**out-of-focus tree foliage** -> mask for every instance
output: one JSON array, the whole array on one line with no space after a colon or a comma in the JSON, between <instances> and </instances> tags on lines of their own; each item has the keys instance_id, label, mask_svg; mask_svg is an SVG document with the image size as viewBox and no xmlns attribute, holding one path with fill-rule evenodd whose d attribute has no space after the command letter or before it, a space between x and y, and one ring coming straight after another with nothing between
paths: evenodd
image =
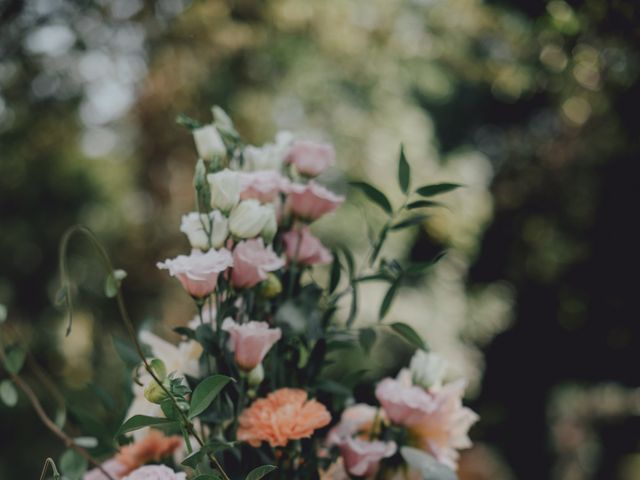
<instances>
[{"instance_id":1,"label":"out-of-focus tree foliage","mask_svg":"<svg viewBox=\"0 0 640 480\"><path fill-rule=\"evenodd\" d=\"M497 450L518 479L634 478L628 458L638 450L630 436L638 422L616 425L608 417L590 427L595 438L551 437L546 418L574 396L550 396L563 383L615 381L636 387L640 331L632 308L635 283L623 278L639 265L632 210L638 199L638 132L640 12L633 0L573 2L481 2L477 0L399 0L137 1L61 2L34 1L0 3L0 206L1 218L0 301L8 304L13 323L39 320L53 336L62 322L51 306L55 288L57 242L66 227L81 220L105 238L118 266L130 272L124 287L136 318L161 317L169 324L183 323L191 312L172 283L161 283L153 264L185 246L177 228L180 214L192 205L189 186L194 154L189 134L172 122L181 111L206 121L211 104L220 104L232 114L240 129L258 144L270 140L278 128L335 141L342 169L392 192L395 179L390 173L401 140L419 180L454 180L465 184L418 234L392 239L390 249L424 260L447 246L451 255L389 314L416 320L433 346L457 359L458 369L474 379L481 421L475 437L492 446L470 454L461 469L470 478L511 478L506 468L490 465ZM47 336L34 337L34 348L78 399L87 400L92 377L115 390L122 380L104 374L109 365L95 365L92 342L66 340L62 352L49 351ZM84 253L75 257L75 276L84 284L79 325L97 339L103 322L116 323L115 312L100 299L101 277L97 265ZM37 475L31 456L55 449L29 414L29 407L20 405L21 427L35 448L27 453L20 441L3 450L0 474ZM356 200L341 212L344 228L320 228L325 240L338 242L348 236L367 244ZM403 352L392 350L397 357L380 356L379 364L396 369ZM566 462L567 451L590 455L590 462ZM491 341L507 324L514 297L514 328ZM82 359L87 367L65 371L66 361ZM487 345L486 377L479 347ZM471 476L484 463L484 477ZM99 407L99 416L108 420L107 408ZM375 285L366 294L379 299Z\"/></svg>"}]
</instances>

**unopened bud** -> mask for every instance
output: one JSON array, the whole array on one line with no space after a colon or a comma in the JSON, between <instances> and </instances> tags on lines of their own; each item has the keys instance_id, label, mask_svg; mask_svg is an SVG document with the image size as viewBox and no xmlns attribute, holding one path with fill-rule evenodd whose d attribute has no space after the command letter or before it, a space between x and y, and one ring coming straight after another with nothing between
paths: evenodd
<instances>
[{"instance_id":1,"label":"unopened bud","mask_svg":"<svg viewBox=\"0 0 640 480\"><path fill-rule=\"evenodd\" d=\"M165 399L169 398L167 393L164 388L153 379L151 379L147 385L144 390L144 397L150 402L156 404L161 404ZM163 386L168 387L168 384Z\"/></svg>"},{"instance_id":2,"label":"unopened bud","mask_svg":"<svg viewBox=\"0 0 640 480\"><path fill-rule=\"evenodd\" d=\"M248 384L251 389L253 389L257 387L261 384L264 379L265 374L264 369L261 362L248 373L247 378Z\"/></svg>"},{"instance_id":3,"label":"unopened bud","mask_svg":"<svg viewBox=\"0 0 640 480\"><path fill-rule=\"evenodd\" d=\"M260 284L260 288L259 292L261 297L268 299L274 298L282 292L282 285L278 277L274 273L269 273L266 279Z\"/></svg>"}]
</instances>

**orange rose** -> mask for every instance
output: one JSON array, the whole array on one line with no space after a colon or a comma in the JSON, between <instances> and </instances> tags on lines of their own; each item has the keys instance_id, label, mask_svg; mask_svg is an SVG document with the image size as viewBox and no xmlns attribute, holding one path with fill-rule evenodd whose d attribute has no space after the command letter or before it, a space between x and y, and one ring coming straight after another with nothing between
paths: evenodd
<instances>
[{"instance_id":1,"label":"orange rose","mask_svg":"<svg viewBox=\"0 0 640 480\"><path fill-rule=\"evenodd\" d=\"M316 429L322 428L330 423L331 417L325 406L315 400L309 400L305 391L298 389L283 388L271 393L265 398L256 400L248 409L244 410L239 418L239 428L237 434L239 440L246 441L254 447L258 447L262 441L267 441L272 447L283 447L291 440L310 437Z\"/></svg>"}]
</instances>

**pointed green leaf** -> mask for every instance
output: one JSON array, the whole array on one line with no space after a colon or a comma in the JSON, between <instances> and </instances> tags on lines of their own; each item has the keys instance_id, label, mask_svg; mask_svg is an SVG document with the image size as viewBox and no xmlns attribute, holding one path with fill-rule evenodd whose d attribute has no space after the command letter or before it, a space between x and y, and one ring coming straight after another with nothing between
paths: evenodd
<instances>
[{"instance_id":1,"label":"pointed green leaf","mask_svg":"<svg viewBox=\"0 0 640 480\"><path fill-rule=\"evenodd\" d=\"M5 358L4 363L6 369L9 373L16 374L21 370L24 364L26 356L26 352L23 348L18 345L12 345L6 348L5 354Z\"/></svg>"},{"instance_id":2,"label":"pointed green leaf","mask_svg":"<svg viewBox=\"0 0 640 480\"><path fill-rule=\"evenodd\" d=\"M203 125L196 120L181 112L176 118L176 123L191 130L199 128Z\"/></svg>"},{"instance_id":3,"label":"pointed green leaf","mask_svg":"<svg viewBox=\"0 0 640 480\"><path fill-rule=\"evenodd\" d=\"M200 382L193 392L190 405L189 414L190 419L194 418L208 408L211 403L232 378L222 375L213 375Z\"/></svg>"},{"instance_id":4,"label":"pointed green leaf","mask_svg":"<svg viewBox=\"0 0 640 480\"><path fill-rule=\"evenodd\" d=\"M395 224L390 227L391 230L395 231L407 228L418 225L424 222L428 216L424 215L417 215L401 221Z\"/></svg>"},{"instance_id":5,"label":"pointed green leaf","mask_svg":"<svg viewBox=\"0 0 640 480\"><path fill-rule=\"evenodd\" d=\"M411 175L410 166L406 158L404 151L404 147L401 146L399 159L398 166L398 181L401 191L406 194L408 192L410 185L410 179Z\"/></svg>"},{"instance_id":6,"label":"pointed green leaf","mask_svg":"<svg viewBox=\"0 0 640 480\"><path fill-rule=\"evenodd\" d=\"M434 196L439 194L446 193L461 187L461 185L452 183L440 183L438 184L434 184L423 186L417 189L416 188L416 193L424 197Z\"/></svg>"},{"instance_id":7,"label":"pointed green leaf","mask_svg":"<svg viewBox=\"0 0 640 480\"><path fill-rule=\"evenodd\" d=\"M278 468L272 465L263 465L256 468L250 472L247 476L245 480L259 480Z\"/></svg>"},{"instance_id":8,"label":"pointed green leaf","mask_svg":"<svg viewBox=\"0 0 640 480\"><path fill-rule=\"evenodd\" d=\"M426 345L418 333L410 326L404 323L397 322L390 325L391 328L399 335L409 343L415 347L426 351L427 347Z\"/></svg>"},{"instance_id":9,"label":"pointed green leaf","mask_svg":"<svg viewBox=\"0 0 640 480\"><path fill-rule=\"evenodd\" d=\"M375 343L377 337L376 332L373 328L366 328L359 331L359 341L362 348L368 354Z\"/></svg>"},{"instance_id":10,"label":"pointed green leaf","mask_svg":"<svg viewBox=\"0 0 640 480\"><path fill-rule=\"evenodd\" d=\"M384 319L389 310L397 292L400 282L396 281L390 286L385 295L381 304L379 312L379 320Z\"/></svg>"},{"instance_id":11,"label":"pointed green leaf","mask_svg":"<svg viewBox=\"0 0 640 480\"><path fill-rule=\"evenodd\" d=\"M349 183L360 190L372 201L382 208L386 213L391 214L393 210L391 205L389 201L385 195L381 191L376 188L365 182L358 181L354 181Z\"/></svg>"},{"instance_id":12,"label":"pointed green leaf","mask_svg":"<svg viewBox=\"0 0 640 480\"><path fill-rule=\"evenodd\" d=\"M60 458L60 470L64 477L70 480L80 480L87 469L88 465L88 461L77 452L71 449L67 449Z\"/></svg>"},{"instance_id":13,"label":"pointed green leaf","mask_svg":"<svg viewBox=\"0 0 640 480\"><path fill-rule=\"evenodd\" d=\"M7 379L0 382L0 398L5 405L9 407L12 407L16 405L18 400L18 393L12 382Z\"/></svg>"},{"instance_id":14,"label":"pointed green leaf","mask_svg":"<svg viewBox=\"0 0 640 480\"><path fill-rule=\"evenodd\" d=\"M407 209L412 210L420 208L431 207L444 207L444 204L435 201L422 199L423 200L418 200L411 202L407 205Z\"/></svg>"},{"instance_id":15,"label":"pointed green leaf","mask_svg":"<svg viewBox=\"0 0 640 480\"><path fill-rule=\"evenodd\" d=\"M117 436L146 427L161 427L176 426L180 425L176 421L164 418L153 417L142 415L135 415L124 422L118 431L116 435Z\"/></svg>"}]
</instances>

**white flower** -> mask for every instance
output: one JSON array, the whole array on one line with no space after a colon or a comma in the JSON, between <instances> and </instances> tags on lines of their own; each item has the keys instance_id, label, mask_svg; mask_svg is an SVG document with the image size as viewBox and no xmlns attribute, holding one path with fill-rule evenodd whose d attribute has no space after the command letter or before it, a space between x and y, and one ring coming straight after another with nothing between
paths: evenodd
<instances>
[{"instance_id":1,"label":"white flower","mask_svg":"<svg viewBox=\"0 0 640 480\"><path fill-rule=\"evenodd\" d=\"M209 182L211 194L211 208L220 210L224 213L227 213L237 205L240 199L241 186L240 181L240 174L238 172L225 169L219 172L207 175L207 181Z\"/></svg>"},{"instance_id":2,"label":"white flower","mask_svg":"<svg viewBox=\"0 0 640 480\"><path fill-rule=\"evenodd\" d=\"M223 141L215 126L211 125L207 125L200 128L194 129L192 133L193 135L199 157L205 160L211 160L217 156L224 156L226 153L226 149Z\"/></svg>"},{"instance_id":3,"label":"white flower","mask_svg":"<svg viewBox=\"0 0 640 480\"><path fill-rule=\"evenodd\" d=\"M256 199L250 199L241 202L237 207L232 210L229 220L229 230L235 237L244 239L253 238L261 234L265 227L271 229L275 218L275 209L270 205L261 205Z\"/></svg>"},{"instance_id":4,"label":"white flower","mask_svg":"<svg viewBox=\"0 0 640 480\"><path fill-rule=\"evenodd\" d=\"M123 480L186 480L186 474L183 472L176 473L171 469L164 465L146 465L135 470L123 478Z\"/></svg>"},{"instance_id":5,"label":"white flower","mask_svg":"<svg viewBox=\"0 0 640 480\"><path fill-rule=\"evenodd\" d=\"M418 385L426 389L439 389L442 385L444 379L448 368L448 363L446 359L435 353L429 353L422 350L417 350L410 362L410 370L412 378L414 384Z\"/></svg>"},{"instance_id":6,"label":"white flower","mask_svg":"<svg viewBox=\"0 0 640 480\"><path fill-rule=\"evenodd\" d=\"M245 169L255 171L260 170L281 170L285 158L289 148L293 140L293 135L287 131L281 131L276 136L275 143L269 143L265 144L261 147L247 146L244 151Z\"/></svg>"},{"instance_id":7,"label":"white flower","mask_svg":"<svg viewBox=\"0 0 640 480\"><path fill-rule=\"evenodd\" d=\"M193 212L183 216L180 228L181 232L186 234L192 247L197 249L206 250L211 247L215 248L219 248L223 246L228 235L228 221L217 209L207 214L200 214ZM209 236L206 231L211 229L211 244L209 244Z\"/></svg>"}]
</instances>

